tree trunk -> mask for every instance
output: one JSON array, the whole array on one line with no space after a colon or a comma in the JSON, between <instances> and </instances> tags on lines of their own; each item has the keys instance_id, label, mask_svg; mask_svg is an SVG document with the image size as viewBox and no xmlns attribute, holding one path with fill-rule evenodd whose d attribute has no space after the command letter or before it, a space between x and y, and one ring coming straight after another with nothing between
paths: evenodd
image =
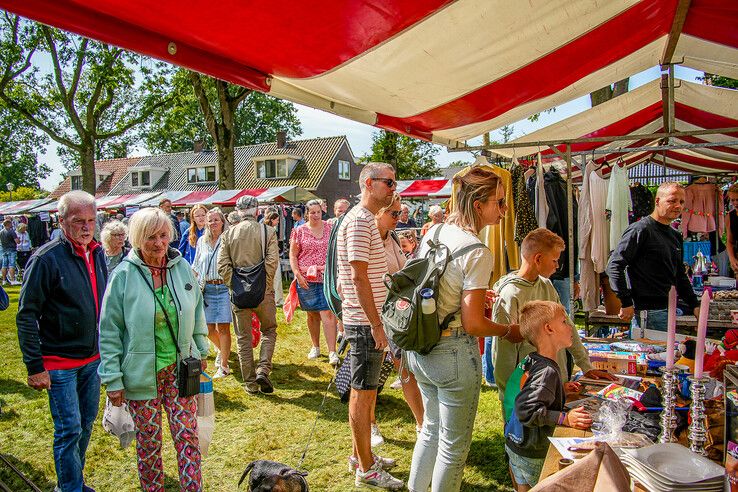
<instances>
[{"instance_id":1,"label":"tree trunk","mask_svg":"<svg viewBox=\"0 0 738 492\"><path fill-rule=\"evenodd\" d=\"M230 145L218 145L219 185L219 189L224 190L222 189L232 190L236 188L235 179L235 169L234 146L233 139L231 139Z\"/></svg>"},{"instance_id":2,"label":"tree trunk","mask_svg":"<svg viewBox=\"0 0 738 492\"><path fill-rule=\"evenodd\" d=\"M84 145L80 152L80 161L82 177L83 190L95 196L97 183L96 182L95 157L95 149L94 138L93 141Z\"/></svg>"}]
</instances>

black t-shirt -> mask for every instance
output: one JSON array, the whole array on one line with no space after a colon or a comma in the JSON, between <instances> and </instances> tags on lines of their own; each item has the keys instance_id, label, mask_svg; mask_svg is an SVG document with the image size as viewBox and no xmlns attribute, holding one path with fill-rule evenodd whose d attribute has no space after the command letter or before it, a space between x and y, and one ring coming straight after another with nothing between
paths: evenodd
<instances>
[{"instance_id":1,"label":"black t-shirt","mask_svg":"<svg viewBox=\"0 0 738 492\"><path fill-rule=\"evenodd\" d=\"M12 229L9 230L3 227L2 231L0 231L0 244L3 249L13 250L17 250L17 245L15 241L17 238L16 232Z\"/></svg>"}]
</instances>

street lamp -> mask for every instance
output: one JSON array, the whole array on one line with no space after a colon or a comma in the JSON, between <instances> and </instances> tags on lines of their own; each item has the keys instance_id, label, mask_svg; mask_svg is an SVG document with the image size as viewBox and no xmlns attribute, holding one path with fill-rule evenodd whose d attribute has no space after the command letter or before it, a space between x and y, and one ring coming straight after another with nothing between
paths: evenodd
<instances>
[{"instance_id":1,"label":"street lamp","mask_svg":"<svg viewBox=\"0 0 738 492\"><path fill-rule=\"evenodd\" d=\"M12 203L12 192L14 188L14 185L11 183L7 183L6 189L10 192L10 200Z\"/></svg>"}]
</instances>

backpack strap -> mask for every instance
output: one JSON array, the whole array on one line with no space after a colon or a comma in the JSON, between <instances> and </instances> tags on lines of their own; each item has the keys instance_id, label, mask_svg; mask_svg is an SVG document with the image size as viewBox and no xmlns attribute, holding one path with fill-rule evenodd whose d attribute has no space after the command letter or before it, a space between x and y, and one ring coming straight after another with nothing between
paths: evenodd
<instances>
[{"instance_id":1,"label":"backpack strap","mask_svg":"<svg viewBox=\"0 0 738 492\"><path fill-rule=\"evenodd\" d=\"M483 248L487 247L481 243L477 243L468 245L458 250L449 256L448 261L449 262L459 258L468 253L477 249ZM459 308L456 312L450 313L445 317L441 323L440 328L441 330L445 330L453 319L461 310Z\"/></svg>"}]
</instances>

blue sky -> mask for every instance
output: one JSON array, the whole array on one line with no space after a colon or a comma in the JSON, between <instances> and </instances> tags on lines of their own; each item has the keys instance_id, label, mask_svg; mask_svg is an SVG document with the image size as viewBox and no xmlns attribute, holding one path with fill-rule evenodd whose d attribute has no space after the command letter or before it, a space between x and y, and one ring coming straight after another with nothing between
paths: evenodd
<instances>
[{"instance_id":1,"label":"blue sky","mask_svg":"<svg viewBox=\"0 0 738 492\"><path fill-rule=\"evenodd\" d=\"M356 122L305 106L297 105L303 132L301 138L308 138L346 135L354 153L358 158L370 150L372 133L378 130L374 127ZM542 114L536 123L524 120L515 124L512 138L517 138L543 127L547 126L590 108L589 95L558 106L554 112ZM52 190L59 184L64 168L56 153L56 144L49 146L45 154L39 156L39 160L51 167L52 173L41 182L43 189ZM443 147L439 147L440 151L437 157L438 164L443 168L456 159L472 162L474 158L470 153L462 152L449 153ZM631 77L630 90L660 77L660 71L657 66ZM688 68L676 67L676 78L693 81L703 73ZM496 132L491 138L501 140L501 136ZM146 155L145 151L141 149L136 155Z\"/></svg>"}]
</instances>

